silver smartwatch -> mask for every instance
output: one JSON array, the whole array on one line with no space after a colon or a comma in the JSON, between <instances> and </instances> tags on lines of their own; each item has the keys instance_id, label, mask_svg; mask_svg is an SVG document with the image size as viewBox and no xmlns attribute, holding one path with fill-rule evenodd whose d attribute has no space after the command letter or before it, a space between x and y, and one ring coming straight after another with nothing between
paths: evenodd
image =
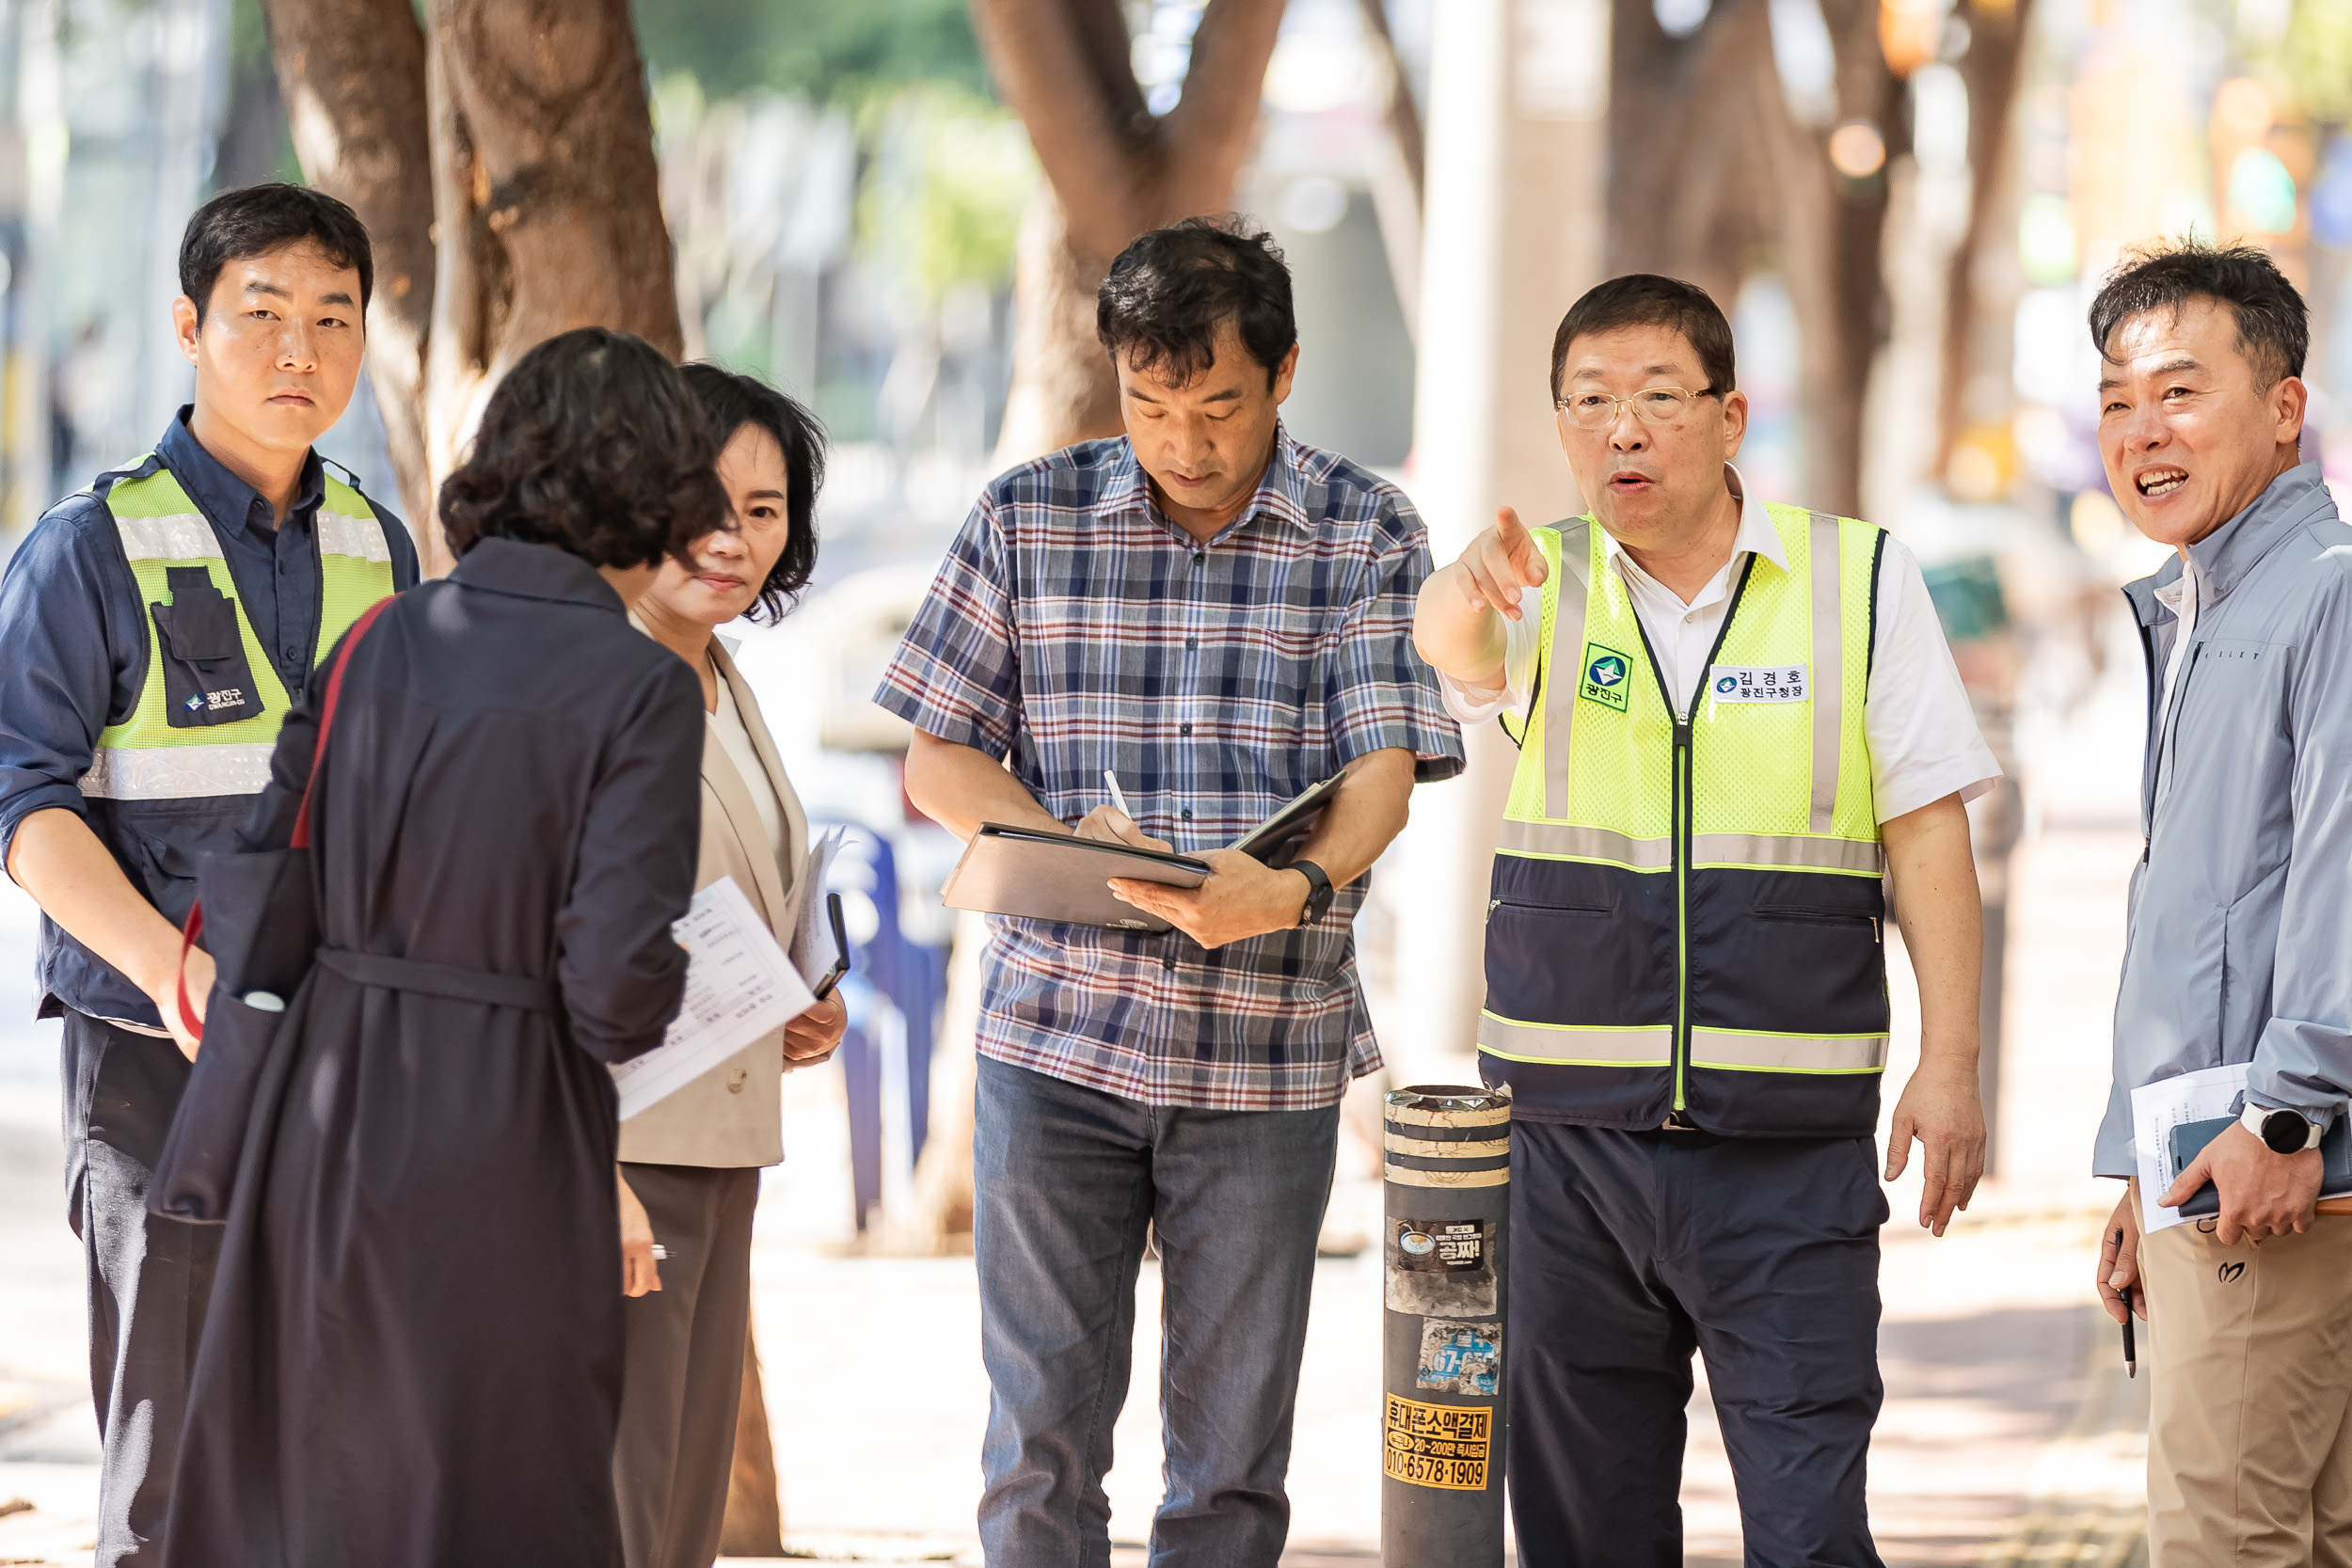
<instances>
[{"instance_id":1,"label":"silver smartwatch","mask_svg":"<svg viewBox=\"0 0 2352 1568\"><path fill-rule=\"evenodd\" d=\"M2318 1147L2324 1134L2322 1127L2292 1110L2265 1107L2249 1101L2239 1117L2240 1124L2276 1153L2292 1154Z\"/></svg>"}]
</instances>

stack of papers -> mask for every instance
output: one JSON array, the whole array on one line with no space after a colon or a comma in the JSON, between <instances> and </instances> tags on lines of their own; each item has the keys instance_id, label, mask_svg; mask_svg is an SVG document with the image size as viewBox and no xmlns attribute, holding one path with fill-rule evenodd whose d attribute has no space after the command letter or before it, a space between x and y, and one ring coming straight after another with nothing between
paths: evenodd
<instances>
[{"instance_id":1,"label":"stack of papers","mask_svg":"<svg viewBox=\"0 0 2352 1568\"><path fill-rule=\"evenodd\" d=\"M697 892L687 915L674 926L674 937L691 957L683 1002L660 1046L634 1059L610 1068L619 1093L618 1118L626 1120L679 1089L814 1005L812 989L777 942L739 885L729 876ZM803 897L803 927L806 906L821 898ZM812 895L822 885L810 883Z\"/></svg>"},{"instance_id":2,"label":"stack of papers","mask_svg":"<svg viewBox=\"0 0 2352 1568\"><path fill-rule=\"evenodd\" d=\"M2229 1117L2249 1078L2249 1065L2242 1063L2202 1069L2164 1079L2131 1091L2135 1148L2142 1208L2141 1229L2144 1235L2185 1222L2178 1209L2160 1207L2156 1201L2179 1176L2171 1158L2172 1133L2175 1127Z\"/></svg>"}]
</instances>

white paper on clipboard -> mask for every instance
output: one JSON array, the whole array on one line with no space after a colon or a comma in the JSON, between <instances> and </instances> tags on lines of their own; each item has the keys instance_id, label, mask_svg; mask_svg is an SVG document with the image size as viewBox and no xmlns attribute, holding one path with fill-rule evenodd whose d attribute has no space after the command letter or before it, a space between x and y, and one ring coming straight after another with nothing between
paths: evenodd
<instances>
[{"instance_id":1,"label":"white paper on clipboard","mask_svg":"<svg viewBox=\"0 0 2352 1568\"><path fill-rule=\"evenodd\" d=\"M803 979L813 988L835 960L831 924L824 911L827 873L844 843L845 829L834 825L817 834L797 885L801 890L798 920L790 945L790 959Z\"/></svg>"},{"instance_id":2,"label":"white paper on clipboard","mask_svg":"<svg viewBox=\"0 0 2352 1568\"><path fill-rule=\"evenodd\" d=\"M2171 1133L2178 1126L2230 1117L2233 1103L2246 1087L2250 1065L2242 1063L2201 1069L2157 1081L2131 1091L2135 1148L2142 1208L2141 1227L2143 1235L2185 1223L2178 1210L2160 1207L2156 1201L2178 1176L2171 1158Z\"/></svg>"},{"instance_id":3,"label":"white paper on clipboard","mask_svg":"<svg viewBox=\"0 0 2352 1568\"><path fill-rule=\"evenodd\" d=\"M674 925L673 935L691 958L682 1005L660 1047L611 1069L619 1095L618 1117L624 1121L660 1101L814 1005L814 996L733 878L727 876L697 892L686 916Z\"/></svg>"}]
</instances>

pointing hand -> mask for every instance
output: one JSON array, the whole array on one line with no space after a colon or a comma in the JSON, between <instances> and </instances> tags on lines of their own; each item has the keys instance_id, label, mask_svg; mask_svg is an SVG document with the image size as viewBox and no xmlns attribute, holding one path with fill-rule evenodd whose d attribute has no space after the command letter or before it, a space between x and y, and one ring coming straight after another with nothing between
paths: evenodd
<instances>
[{"instance_id":1,"label":"pointing hand","mask_svg":"<svg viewBox=\"0 0 2352 1568\"><path fill-rule=\"evenodd\" d=\"M1521 589L1542 585L1548 578L1548 566L1541 552L1513 509L1505 507L1499 511L1497 526L1477 535L1459 560L1467 578L1462 590L1472 610L1481 612L1491 606L1511 621L1523 619L1518 598Z\"/></svg>"}]
</instances>

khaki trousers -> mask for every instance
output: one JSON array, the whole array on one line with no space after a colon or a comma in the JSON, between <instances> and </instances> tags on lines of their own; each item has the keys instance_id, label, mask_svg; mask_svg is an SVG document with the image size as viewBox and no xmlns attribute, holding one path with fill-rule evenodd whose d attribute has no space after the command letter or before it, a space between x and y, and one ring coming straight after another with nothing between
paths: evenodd
<instances>
[{"instance_id":1,"label":"khaki trousers","mask_svg":"<svg viewBox=\"0 0 2352 1568\"><path fill-rule=\"evenodd\" d=\"M2352 1217L2321 1217L2306 1233L2226 1247L2192 1222L2143 1238L2140 1263L2148 1301L2152 1397L2148 1471L2150 1568L2352 1566Z\"/></svg>"}]
</instances>

